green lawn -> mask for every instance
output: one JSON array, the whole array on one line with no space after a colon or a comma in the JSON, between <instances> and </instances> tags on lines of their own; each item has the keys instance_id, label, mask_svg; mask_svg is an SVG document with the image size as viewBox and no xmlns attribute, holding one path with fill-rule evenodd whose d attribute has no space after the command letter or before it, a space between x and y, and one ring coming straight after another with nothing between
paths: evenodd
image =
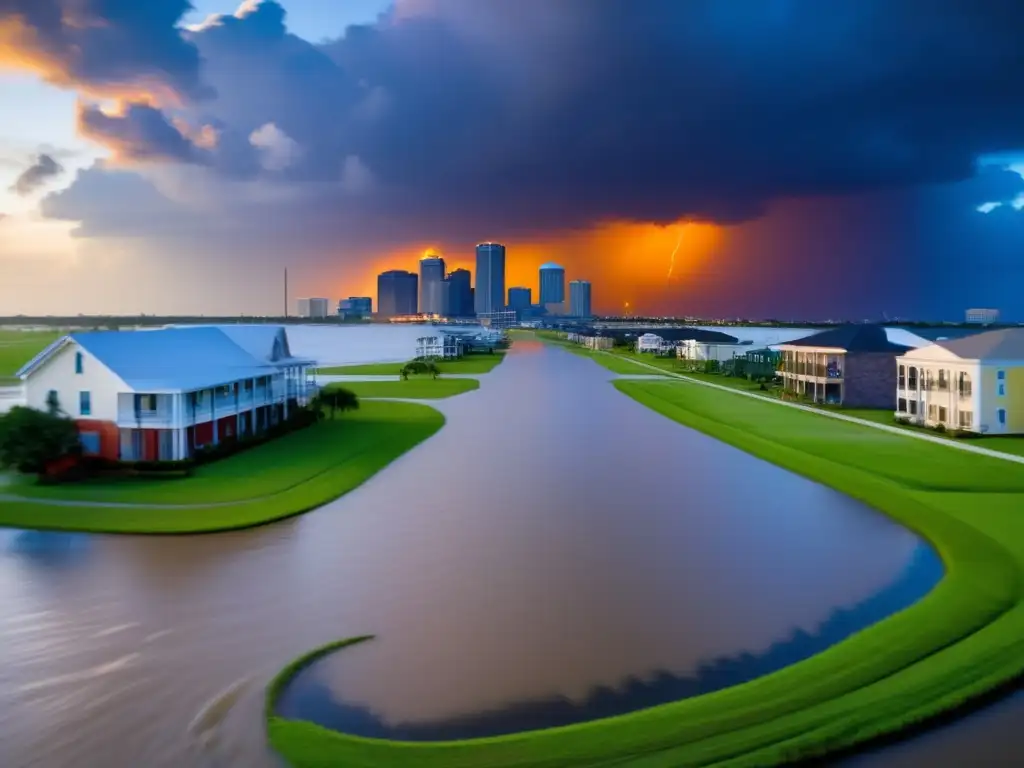
<instances>
[{"instance_id":1,"label":"green lawn","mask_svg":"<svg viewBox=\"0 0 1024 768\"><path fill-rule=\"evenodd\" d=\"M359 410L293 433L198 469L193 477L171 480L121 480L47 487L30 485L0 486L0 493L14 493L40 499L60 499L96 502L96 506L73 506L0 499L0 526L106 532L163 533L207 532L248 527L306 512L352 490L403 453L435 433L445 423L442 414L426 405L386 402L362 402ZM105 502L132 504L165 504L204 505L182 509L100 506ZM220 506L212 504L238 501Z\"/></svg>"},{"instance_id":2,"label":"green lawn","mask_svg":"<svg viewBox=\"0 0 1024 768\"><path fill-rule=\"evenodd\" d=\"M20 368L48 345L61 336L61 332L51 331L17 331L0 329L0 384L18 382L14 375Z\"/></svg>"},{"instance_id":3,"label":"green lawn","mask_svg":"<svg viewBox=\"0 0 1024 768\"><path fill-rule=\"evenodd\" d=\"M488 373L504 360L504 351L497 351L492 354L471 354L457 360L441 361L437 363L439 371L443 374L481 374ZM374 364L329 367L316 369L318 374L329 375L398 375L404 363L378 363Z\"/></svg>"},{"instance_id":4,"label":"green lawn","mask_svg":"<svg viewBox=\"0 0 1024 768\"><path fill-rule=\"evenodd\" d=\"M478 380L470 378L441 378L433 379L428 376L413 376L406 380L370 381L353 381L327 385L327 388L342 387L353 392L360 398L399 398L422 399L442 399L478 389L480 385Z\"/></svg>"},{"instance_id":5,"label":"green lawn","mask_svg":"<svg viewBox=\"0 0 1024 768\"><path fill-rule=\"evenodd\" d=\"M573 768L585 766L651 768L772 765L823 754L904 727L963 702L1024 671L1024 467L948 447L706 387L674 381L616 381L616 388L669 418L853 496L881 510L928 538L942 555L948 572L938 586L917 604L811 658L767 676L728 689L622 716L573 726L473 741L405 744L346 736L305 722L286 720L267 713L270 743L295 766L435 768Z\"/></svg>"}]
</instances>

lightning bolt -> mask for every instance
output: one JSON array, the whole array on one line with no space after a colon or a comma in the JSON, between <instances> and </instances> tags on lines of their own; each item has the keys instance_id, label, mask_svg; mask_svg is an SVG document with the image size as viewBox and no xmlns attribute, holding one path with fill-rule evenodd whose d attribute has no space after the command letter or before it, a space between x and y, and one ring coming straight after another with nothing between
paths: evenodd
<instances>
[{"instance_id":1,"label":"lightning bolt","mask_svg":"<svg viewBox=\"0 0 1024 768\"><path fill-rule=\"evenodd\" d=\"M670 264L667 275L667 279L672 279L675 267L675 259L682 242L684 230L681 229L675 246L670 256Z\"/></svg>"}]
</instances>

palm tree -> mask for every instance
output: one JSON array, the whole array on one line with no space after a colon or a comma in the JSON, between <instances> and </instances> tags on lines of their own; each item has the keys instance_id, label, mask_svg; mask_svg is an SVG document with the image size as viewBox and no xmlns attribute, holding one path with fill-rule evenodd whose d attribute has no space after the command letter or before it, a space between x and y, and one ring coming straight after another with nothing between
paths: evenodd
<instances>
[{"instance_id":1,"label":"palm tree","mask_svg":"<svg viewBox=\"0 0 1024 768\"><path fill-rule=\"evenodd\" d=\"M350 390L339 387L324 390L322 394L322 401L330 409L330 417L333 420L337 411L344 412L359 409L359 403L357 395Z\"/></svg>"}]
</instances>

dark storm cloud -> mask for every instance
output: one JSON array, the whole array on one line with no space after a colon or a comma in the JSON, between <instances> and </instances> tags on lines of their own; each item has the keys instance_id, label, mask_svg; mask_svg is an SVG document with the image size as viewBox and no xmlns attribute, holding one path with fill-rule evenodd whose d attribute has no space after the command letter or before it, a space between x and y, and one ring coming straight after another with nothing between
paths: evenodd
<instances>
[{"instance_id":1,"label":"dark storm cloud","mask_svg":"<svg viewBox=\"0 0 1024 768\"><path fill-rule=\"evenodd\" d=\"M208 163L208 155L196 145L158 109L149 105L129 102L124 104L117 114L108 114L94 106L78 104L77 125L80 134L109 148L120 161L159 162Z\"/></svg>"},{"instance_id":2,"label":"dark storm cloud","mask_svg":"<svg viewBox=\"0 0 1024 768\"><path fill-rule=\"evenodd\" d=\"M184 97L197 97L209 93L200 80L200 62L197 48L182 37L175 25L192 6L187 0L0 0L0 63L28 66L56 84L106 93L159 89L166 89Z\"/></svg>"},{"instance_id":3,"label":"dark storm cloud","mask_svg":"<svg viewBox=\"0 0 1024 768\"><path fill-rule=\"evenodd\" d=\"M50 155L45 153L39 155L35 161L19 175L10 190L21 196L26 196L34 192L53 179L61 175L64 171L64 167Z\"/></svg>"}]
</instances>

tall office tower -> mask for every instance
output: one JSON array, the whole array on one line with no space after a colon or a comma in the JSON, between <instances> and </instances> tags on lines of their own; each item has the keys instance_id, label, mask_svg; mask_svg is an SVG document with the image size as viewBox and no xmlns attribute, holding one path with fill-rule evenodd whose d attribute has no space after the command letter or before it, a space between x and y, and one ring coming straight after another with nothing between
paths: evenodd
<instances>
[{"instance_id":1,"label":"tall office tower","mask_svg":"<svg viewBox=\"0 0 1024 768\"><path fill-rule=\"evenodd\" d=\"M509 287L508 294L507 308L516 312L518 316L530 309L532 302L532 292L530 288L524 287Z\"/></svg>"},{"instance_id":2,"label":"tall office tower","mask_svg":"<svg viewBox=\"0 0 1024 768\"><path fill-rule=\"evenodd\" d=\"M339 316L344 318L367 317L372 314L372 297L350 297L348 298L339 300L337 311Z\"/></svg>"},{"instance_id":3,"label":"tall office tower","mask_svg":"<svg viewBox=\"0 0 1024 768\"><path fill-rule=\"evenodd\" d=\"M540 267L539 300L540 305L553 304L562 304L565 300L565 271L563 267L554 263L546 263Z\"/></svg>"},{"instance_id":4,"label":"tall office tower","mask_svg":"<svg viewBox=\"0 0 1024 768\"><path fill-rule=\"evenodd\" d=\"M503 308L505 296L505 260L506 250L504 245L497 243L481 243L476 246L476 269L475 310L477 314L499 311Z\"/></svg>"},{"instance_id":5,"label":"tall office tower","mask_svg":"<svg viewBox=\"0 0 1024 768\"><path fill-rule=\"evenodd\" d=\"M588 318L592 316L591 303L591 282L583 280L574 280L569 283L569 293L570 315L581 318Z\"/></svg>"},{"instance_id":6,"label":"tall office tower","mask_svg":"<svg viewBox=\"0 0 1024 768\"><path fill-rule=\"evenodd\" d=\"M457 269L448 274L450 310L448 314L452 317L466 318L474 315L473 295L471 283L471 274L469 270L463 269Z\"/></svg>"},{"instance_id":7,"label":"tall office tower","mask_svg":"<svg viewBox=\"0 0 1024 768\"><path fill-rule=\"evenodd\" d=\"M318 319L322 319L327 317L329 308L329 300L326 298L299 298L297 301L297 313L299 317Z\"/></svg>"},{"instance_id":8,"label":"tall office tower","mask_svg":"<svg viewBox=\"0 0 1024 768\"><path fill-rule=\"evenodd\" d=\"M434 283L443 282L445 278L445 266L444 259L439 256L425 256L420 260L419 295L419 302L420 312L427 314L444 314L443 307L437 306L436 302L440 300L442 294L441 290L434 287Z\"/></svg>"},{"instance_id":9,"label":"tall office tower","mask_svg":"<svg viewBox=\"0 0 1024 768\"><path fill-rule=\"evenodd\" d=\"M446 279L439 280L433 279L428 282L425 298L426 300L426 308L421 308L421 312L428 314L435 314L443 317L447 317L451 315L451 283Z\"/></svg>"},{"instance_id":10,"label":"tall office tower","mask_svg":"<svg viewBox=\"0 0 1024 768\"><path fill-rule=\"evenodd\" d=\"M417 314L418 276L414 273L403 270L390 270L378 275L378 314L385 317L400 315Z\"/></svg>"}]
</instances>

